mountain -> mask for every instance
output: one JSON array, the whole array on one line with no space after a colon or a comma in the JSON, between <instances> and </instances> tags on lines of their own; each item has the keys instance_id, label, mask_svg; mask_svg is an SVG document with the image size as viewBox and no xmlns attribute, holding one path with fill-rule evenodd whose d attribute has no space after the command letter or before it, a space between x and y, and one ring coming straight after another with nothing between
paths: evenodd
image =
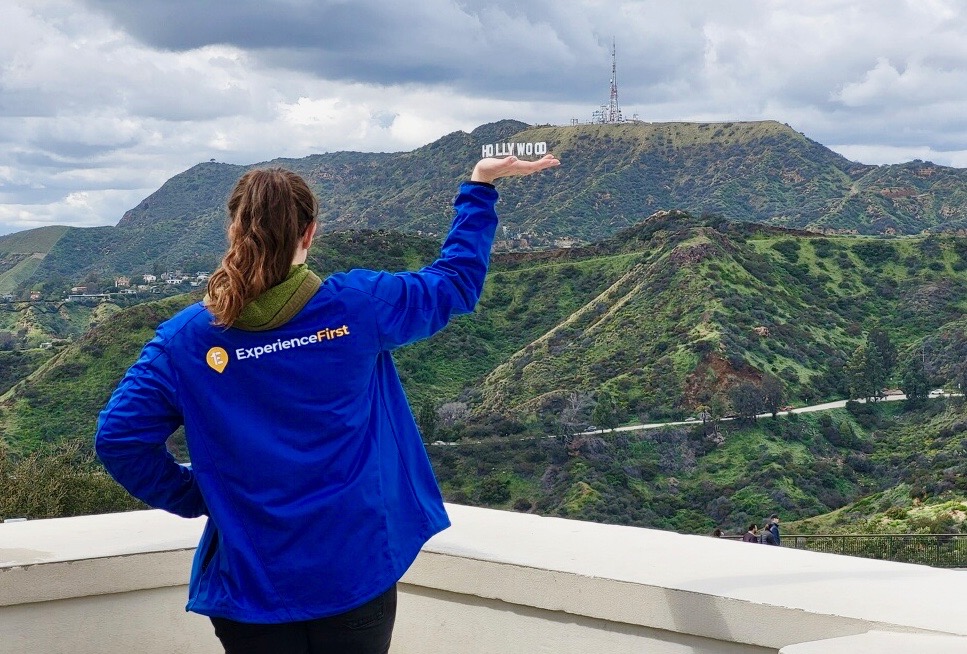
<instances>
[{"instance_id":1,"label":"mountain","mask_svg":"<svg viewBox=\"0 0 967 654\"><path fill-rule=\"evenodd\" d=\"M605 401L617 423L686 417L705 405L726 413L734 408L730 391L744 381L760 386L775 379L789 404L806 403L844 396L848 391L847 362L874 327L886 333L906 360L918 352L932 378L953 383L961 379L965 346L963 313L967 302L967 239L951 236L881 237L825 236L678 212L659 212L638 225L588 247L496 255L477 312L457 319L439 335L395 353L400 372L415 405L461 402L467 405L473 427L481 432L538 430L553 434L563 428L561 416L577 400L584 406L576 418L588 425L594 404ZM320 240L312 254L311 265L322 273L360 266L410 270L432 259L439 247L436 241L389 232L340 232ZM104 329L117 333L108 313L95 316L102 325L70 350L75 352ZM5 433L18 441L17 430L7 425ZM41 437L31 432L22 437L34 441ZM37 392L68 397L69 392Z\"/></svg>"},{"instance_id":2,"label":"mountain","mask_svg":"<svg viewBox=\"0 0 967 654\"><path fill-rule=\"evenodd\" d=\"M876 167L852 162L787 126L773 121L716 123L632 123L613 125L533 126L508 120L482 126L470 133L456 132L408 153L340 152L240 166L211 162L199 164L173 178L122 217L116 227L67 229L38 264L11 278L23 288L61 278L75 280L93 272L105 276L173 269L212 270L224 246L224 203L236 179L254 166L286 166L306 177L319 196L324 230L383 229L400 230L437 237L447 228L455 183L465 178L486 144L543 143L562 160L563 166L532 179L501 181L501 214L507 237L523 236L529 245L548 245L560 241L593 242L616 234L660 210L680 210L797 229L866 234L909 234L967 229L967 171L921 162ZM0 260L0 281L18 262Z\"/></svg>"},{"instance_id":3,"label":"mountain","mask_svg":"<svg viewBox=\"0 0 967 654\"><path fill-rule=\"evenodd\" d=\"M954 383L964 374L961 353L967 351L963 315L967 300L967 239L951 236L881 237L827 236L676 212L661 212L613 237L585 247L496 255L477 312L459 318L434 338L400 350L394 357L415 406L460 402L468 407L471 429L481 433L539 431L552 434L568 428L561 419L569 409L583 426L591 422L595 404L606 402L616 423L687 417L704 405L725 413L734 409L730 391L744 381L761 386L767 379L776 380L789 404L807 403L845 396L848 391L847 362L874 327L886 333L906 360L919 353L932 379ZM434 258L439 242L395 232L336 232L318 242L309 262L321 273L360 266L410 270ZM48 437L18 430L17 394L68 398L67 389L29 390L45 378L40 375L8 393L4 433L13 440L39 441ZM118 308L95 316L101 326L55 359L62 364L83 353L86 342L109 330L115 340L129 340L110 318ZM131 351L112 367L116 377L137 352ZM91 413L104 397L86 408ZM74 361L73 373L85 373Z\"/></svg>"},{"instance_id":4,"label":"mountain","mask_svg":"<svg viewBox=\"0 0 967 654\"><path fill-rule=\"evenodd\" d=\"M44 258L69 229L63 226L50 226L15 233L0 237L0 288L0 295L12 293L30 280Z\"/></svg>"},{"instance_id":5,"label":"mountain","mask_svg":"<svg viewBox=\"0 0 967 654\"><path fill-rule=\"evenodd\" d=\"M608 397L619 422L683 417L716 400L728 406L728 390L744 380L759 384L767 377L779 379L791 404L845 396L847 389L844 366L870 330L879 326L905 354L925 343L930 375L949 381L957 380L957 356L943 357L957 333L967 297L967 240L948 236L877 238L816 235L667 211L594 246L534 254L496 256L478 311L429 341L402 350L396 357L403 375L420 399L465 401L477 420L511 420L521 429L538 424L554 432L557 418L574 394Z\"/></svg>"},{"instance_id":6,"label":"mountain","mask_svg":"<svg viewBox=\"0 0 967 654\"><path fill-rule=\"evenodd\" d=\"M478 311L457 319L436 337L395 352L400 373L428 439L455 443L427 446L447 497L454 501L594 520L702 532L717 524L733 528L779 508L791 519L815 516L904 483L931 497L962 491L959 454L967 437L962 405L934 403L919 412L906 412L900 403L744 423L701 424L626 434L575 434L602 415L615 424L690 416L702 405L718 416L733 410L731 390L743 383L779 379L790 404L829 400L845 394L847 363L872 329L881 329L895 343L902 361L921 360L935 384L962 378L967 339L963 314L967 299L967 239L948 235L901 237L830 236L678 212L660 212L612 237L583 247L496 255ZM92 433L98 410L159 321L198 298L196 294L120 309L16 383L0 399L0 427L5 445L15 452L31 452L45 444ZM316 244L310 264L322 273L354 267L412 269L431 259L440 244L435 240L383 231L335 232Z\"/></svg>"}]
</instances>

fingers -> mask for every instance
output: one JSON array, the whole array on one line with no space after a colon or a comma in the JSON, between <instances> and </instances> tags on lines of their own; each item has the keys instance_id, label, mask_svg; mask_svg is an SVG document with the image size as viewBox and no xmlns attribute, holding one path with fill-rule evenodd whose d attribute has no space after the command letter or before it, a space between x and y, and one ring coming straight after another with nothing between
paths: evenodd
<instances>
[{"instance_id":1,"label":"fingers","mask_svg":"<svg viewBox=\"0 0 967 654\"><path fill-rule=\"evenodd\" d=\"M553 155L549 154L536 161L524 162L519 162L522 166L523 170L523 174L530 174L560 165L560 161Z\"/></svg>"},{"instance_id":2,"label":"fingers","mask_svg":"<svg viewBox=\"0 0 967 654\"><path fill-rule=\"evenodd\" d=\"M491 182L496 179L504 177L529 175L546 169L560 165L560 161L553 155L549 154L535 161L521 160L512 155L504 158L486 158L479 161L474 170L471 180Z\"/></svg>"}]
</instances>

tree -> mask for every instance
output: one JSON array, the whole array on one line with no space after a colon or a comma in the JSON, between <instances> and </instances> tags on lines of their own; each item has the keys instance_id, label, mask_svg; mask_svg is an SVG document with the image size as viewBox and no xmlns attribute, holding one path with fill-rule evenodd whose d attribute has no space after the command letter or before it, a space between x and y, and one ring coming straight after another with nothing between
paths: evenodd
<instances>
[{"instance_id":1,"label":"tree","mask_svg":"<svg viewBox=\"0 0 967 654\"><path fill-rule=\"evenodd\" d=\"M490 505L494 505L503 504L511 498L510 481L504 474L492 473L481 481L479 488L479 497L481 502Z\"/></svg>"},{"instance_id":2,"label":"tree","mask_svg":"<svg viewBox=\"0 0 967 654\"><path fill-rule=\"evenodd\" d=\"M469 416L469 410L466 404L462 402L450 402L444 404L439 408L437 413L440 423L445 427L450 428L466 421Z\"/></svg>"},{"instance_id":3,"label":"tree","mask_svg":"<svg viewBox=\"0 0 967 654\"><path fill-rule=\"evenodd\" d=\"M694 408L695 415L702 423L703 429L706 424L712 417L708 406L704 404L700 404Z\"/></svg>"},{"instance_id":4,"label":"tree","mask_svg":"<svg viewBox=\"0 0 967 654\"><path fill-rule=\"evenodd\" d=\"M565 446L570 445L574 433L580 429L581 425L585 423L585 417L590 406L593 401L590 394L585 392L571 391L566 398L564 406L561 411L560 418L561 437L564 442Z\"/></svg>"},{"instance_id":5,"label":"tree","mask_svg":"<svg viewBox=\"0 0 967 654\"><path fill-rule=\"evenodd\" d=\"M772 375L765 375L762 380L761 389L764 407L772 414L774 419L785 403L785 391L783 383L776 377Z\"/></svg>"},{"instance_id":6,"label":"tree","mask_svg":"<svg viewBox=\"0 0 967 654\"><path fill-rule=\"evenodd\" d=\"M8 331L0 330L0 350L4 350L7 351L15 349L17 343L17 339L16 335Z\"/></svg>"},{"instance_id":7,"label":"tree","mask_svg":"<svg viewBox=\"0 0 967 654\"><path fill-rule=\"evenodd\" d=\"M869 332L867 340L868 347L871 346L879 357L883 372L884 380L889 379L894 371L897 361L897 349L886 332L879 328L875 328Z\"/></svg>"},{"instance_id":8,"label":"tree","mask_svg":"<svg viewBox=\"0 0 967 654\"><path fill-rule=\"evenodd\" d=\"M420 430L426 442L432 442L436 440L437 427L439 423L439 417L432 401L428 400L424 400L422 404L417 418Z\"/></svg>"},{"instance_id":9,"label":"tree","mask_svg":"<svg viewBox=\"0 0 967 654\"><path fill-rule=\"evenodd\" d=\"M921 406L929 396L930 386L930 381L925 370L922 358L917 356L912 356L905 364L901 371L900 386L907 398L911 408Z\"/></svg>"},{"instance_id":10,"label":"tree","mask_svg":"<svg viewBox=\"0 0 967 654\"><path fill-rule=\"evenodd\" d=\"M729 396L734 410L740 419L745 421L754 422L758 414L762 412L763 406L763 395L761 389L754 383L747 381L743 381L729 390Z\"/></svg>"},{"instance_id":11,"label":"tree","mask_svg":"<svg viewBox=\"0 0 967 654\"><path fill-rule=\"evenodd\" d=\"M877 399L881 396L881 392L885 379L883 364L878 352L867 341L857 347L847 363L844 370L846 376L848 387L851 397L863 399Z\"/></svg>"},{"instance_id":12,"label":"tree","mask_svg":"<svg viewBox=\"0 0 967 654\"><path fill-rule=\"evenodd\" d=\"M0 518L25 517L33 519L65 517L119 512L145 508L144 504L132 497L106 473L95 458L89 439L73 439L44 447L17 459L0 442Z\"/></svg>"},{"instance_id":13,"label":"tree","mask_svg":"<svg viewBox=\"0 0 967 654\"><path fill-rule=\"evenodd\" d=\"M591 415L592 421L604 428L608 429L612 429L617 426L618 422L617 415L618 410L615 400L611 393L605 390L598 393L598 398Z\"/></svg>"},{"instance_id":14,"label":"tree","mask_svg":"<svg viewBox=\"0 0 967 654\"><path fill-rule=\"evenodd\" d=\"M701 412L700 417L703 422L703 426L707 437L711 435L713 441L720 444L724 440L718 429L719 420L725 416L727 411L727 402L721 393L715 393L709 400L708 405L700 407Z\"/></svg>"}]
</instances>

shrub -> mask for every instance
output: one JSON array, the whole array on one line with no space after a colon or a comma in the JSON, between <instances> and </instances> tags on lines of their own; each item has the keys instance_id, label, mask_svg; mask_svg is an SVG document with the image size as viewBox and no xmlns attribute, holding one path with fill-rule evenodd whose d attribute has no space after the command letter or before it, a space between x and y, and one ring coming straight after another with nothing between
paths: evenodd
<instances>
[{"instance_id":1,"label":"shrub","mask_svg":"<svg viewBox=\"0 0 967 654\"><path fill-rule=\"evenodd\" d=\"M509 480L501 475L495 474L490 474L481 481L479 491L479 498L482 503L489 505L503 504L509 500L511 496L509 485Z\"/></svg>"},{"instance_id":2,"label":"shrub","mask_svg":"<svg viewBox=\"0 0 967 654\"><path fill-rule=\"evenodd\" d=\"M90 445L87 441L76 439L38 450L18 460L0 446L0 518L23 517L32 519L53 518L119 512L147 508L144 504L132 497L107 474L96 460Z\"/></svg>"}]
</instances>

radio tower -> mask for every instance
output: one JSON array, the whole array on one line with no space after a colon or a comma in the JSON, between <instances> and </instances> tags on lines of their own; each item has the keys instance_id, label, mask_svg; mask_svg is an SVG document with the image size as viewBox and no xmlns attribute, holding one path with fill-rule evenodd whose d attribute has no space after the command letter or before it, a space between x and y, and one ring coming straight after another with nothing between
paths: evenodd
<instances>
[{"instance_id":1,"label":"radio tower","mask_svg":"<svg viewBox=\"0 0 967 654\"><path fill-rule=\"evenodd\" d=\"M613 37L612 48L612 67L610 89L610 99L608 105L602 105L601 109L594 112L595 122L604 123L620 123L624 121L618 103L618 95L616 77L616 57L615 42Z\"/></svg>"}]
</instances>

